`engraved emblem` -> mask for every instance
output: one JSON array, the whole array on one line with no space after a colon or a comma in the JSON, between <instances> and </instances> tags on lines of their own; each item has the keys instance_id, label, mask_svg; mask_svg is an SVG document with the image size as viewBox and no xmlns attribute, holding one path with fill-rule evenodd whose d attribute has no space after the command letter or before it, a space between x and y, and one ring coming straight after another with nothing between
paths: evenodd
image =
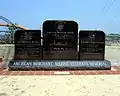
<instances>
[{"instance_id":1,"label":"engraved emblem","mask_svg":"<svg viewBox=\"0 0 120 96\"><path fill-rule=\"evenodd\" d=\"M59 22L56 22L56 30L58 31L62 31L64 29L65 25L66 22L61 21L57 21Z\"/></svg>"},{"instance_id":2,"label":"engraved emblem","mask_svg":"<svg viewBox=\"0 0 120 96\"><path fill-rule=\"evenodd\" d=\"M31 32L25 32L24 37L25 40L31 40L32 39L32 35Z\"/></svg>"},{"instance_id":3,"label":"engraved emblem","mask_svg":"<svg viewBox=\"0 0 120 96\"><path fill-rule=\"evenodd\" d=\"M60 23L59 25L58 23L57 29L61 31L62 30L64 29L64 24Z\"/></svg>"},{"instance_id":4,"label":"engraved emblem","mask_svg":"<svg viewBox=\"0 0 120 96\"><path fill-rule=\"evenodd\" d=\"M90 32L89 35L89 39L92 41L96 40L95 39L96 33L92 32Z\"/></svg>"}]
</instances>

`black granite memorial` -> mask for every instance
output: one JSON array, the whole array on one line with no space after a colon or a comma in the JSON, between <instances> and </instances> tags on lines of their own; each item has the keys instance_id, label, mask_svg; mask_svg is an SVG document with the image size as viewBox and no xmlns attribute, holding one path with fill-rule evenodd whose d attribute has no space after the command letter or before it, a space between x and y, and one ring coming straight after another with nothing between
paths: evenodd
<instances>
[{"instance_id":1,"label":"black granite memorial","mask_svg":"<svg viewBox=\"0 0 120 96\"><path fill-rule=\"evenodd\" d=\"M14 60L41 60L41 53L42 55L41 50L41 31L39 30L20 30L16 31L14 36L15 40L15 49Z\"/></svg>"},{"instance_id":2,"label":"black granite memorial","mask_svg":"<svg viewBox=\"0 0 120 96\"><path fill-rule=\"evenodd\" d=\"M79 33L79 53L78 57L79 55L79 60L104 60L105 50L105 33L102 31L87 30L81 30Z\"/></svg>"},{"instance_id":3,"label":"black granite memorial","mask_svg":"<svg viewBox=\"0 0 120 96\"><path fill-rule=\"evenodd\" d=\"M72 21L48 20L50 21L45 21L43 24L43 48L41 48L41 34L40 30L22 30L16 31L15 36L15 53L14 60L10 61L8 66L10 71L11 70L110 70L111 68L111 62L107 60L104 60L105 46L105 36L104 32L100 31L80 31L79 38L79 54L77 49L78 47L78 26L76 22ZM79 56L79 61L78 59Z\"/></svg>"},{"instance_id":4,"label":"black granite memorial","mask_svg":"<svg viewBox=\"0 0 120 96\"><path fill-rule=\"evenodd\" d=\"M77 53L78 37L78 24L74 21L70 21L54 20L48 20L43 23L43 60L77 60Z\"/></svg>"}]
</instances>

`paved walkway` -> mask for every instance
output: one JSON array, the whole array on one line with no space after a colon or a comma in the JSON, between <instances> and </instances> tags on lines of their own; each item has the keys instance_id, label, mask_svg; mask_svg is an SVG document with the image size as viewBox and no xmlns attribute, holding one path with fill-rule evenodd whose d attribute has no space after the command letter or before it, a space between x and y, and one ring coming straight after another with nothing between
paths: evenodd
<instances>
[{"instance_id":1,"label":"paved walkway","mask_svg":"<svg viewBox=\"0 0 120 96\"><path fill-rule=\"evenodd\" d=\"M44 70L40 71L12 71L4 70L0 70L0 75L17 75L15 76L22 75L108 75L106 74L111 75L116 74L120 74L120 66L115 66L110 69L112 70L79 70L75 71L77 70L73 71L75 70L71 71L57 71L59 70L55 71L42 71Z\"/></svg>"}]
</instances>

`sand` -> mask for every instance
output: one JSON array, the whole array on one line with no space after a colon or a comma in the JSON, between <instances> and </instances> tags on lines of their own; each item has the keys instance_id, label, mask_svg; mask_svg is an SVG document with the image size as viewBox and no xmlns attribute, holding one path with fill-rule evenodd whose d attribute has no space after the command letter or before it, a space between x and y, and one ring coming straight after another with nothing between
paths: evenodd
<instances>
[{"instance_id":1,"label":"sand","mask_svg":"<svg viewBox=\"0 0 120 96\"><path fill-rule=\"evenodd\" d=\"M120 96L120 75L81 75L77 76L73 75L65 75L67 76L61 75L63 76L60 75L56 76L0 76L0 96Z\"/></svg>"},{"instance_id":2,"label":"sand","mask_svg":"<svg viewBox=\"0 0 120 96\"><path fill-rule=\"evenodd\" d=\"M106 46L105 51L105 59L111 61L113 67L115 65L116 66L120 66L120 46Z\"/></svg>"}]
</instances>

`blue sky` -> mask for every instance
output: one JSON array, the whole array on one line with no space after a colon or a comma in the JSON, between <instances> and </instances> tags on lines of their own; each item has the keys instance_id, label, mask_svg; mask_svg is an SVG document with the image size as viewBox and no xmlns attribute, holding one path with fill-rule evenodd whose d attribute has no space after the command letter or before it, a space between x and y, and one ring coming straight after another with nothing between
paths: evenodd
<instances>
[{"instance_id":1,"label":"blue sky","mask_svg":"<svg viewBox=\"0 0 120 96\"><path fill-rule=\"evenodd\" d=\"M14 23L17 23L25 27L32 29L40 29L41 26L44 20L48 19L52 19L73 20L77 21L79 25L79 29L83 30L84 29L101 29L106 33L120 33L120 0L81 0L1 0L0 3L0 15L6 17ZM112 3L114 1L113 5ZM107 7L104 7L105 6Z\"/></svg>"}]
</instances>

